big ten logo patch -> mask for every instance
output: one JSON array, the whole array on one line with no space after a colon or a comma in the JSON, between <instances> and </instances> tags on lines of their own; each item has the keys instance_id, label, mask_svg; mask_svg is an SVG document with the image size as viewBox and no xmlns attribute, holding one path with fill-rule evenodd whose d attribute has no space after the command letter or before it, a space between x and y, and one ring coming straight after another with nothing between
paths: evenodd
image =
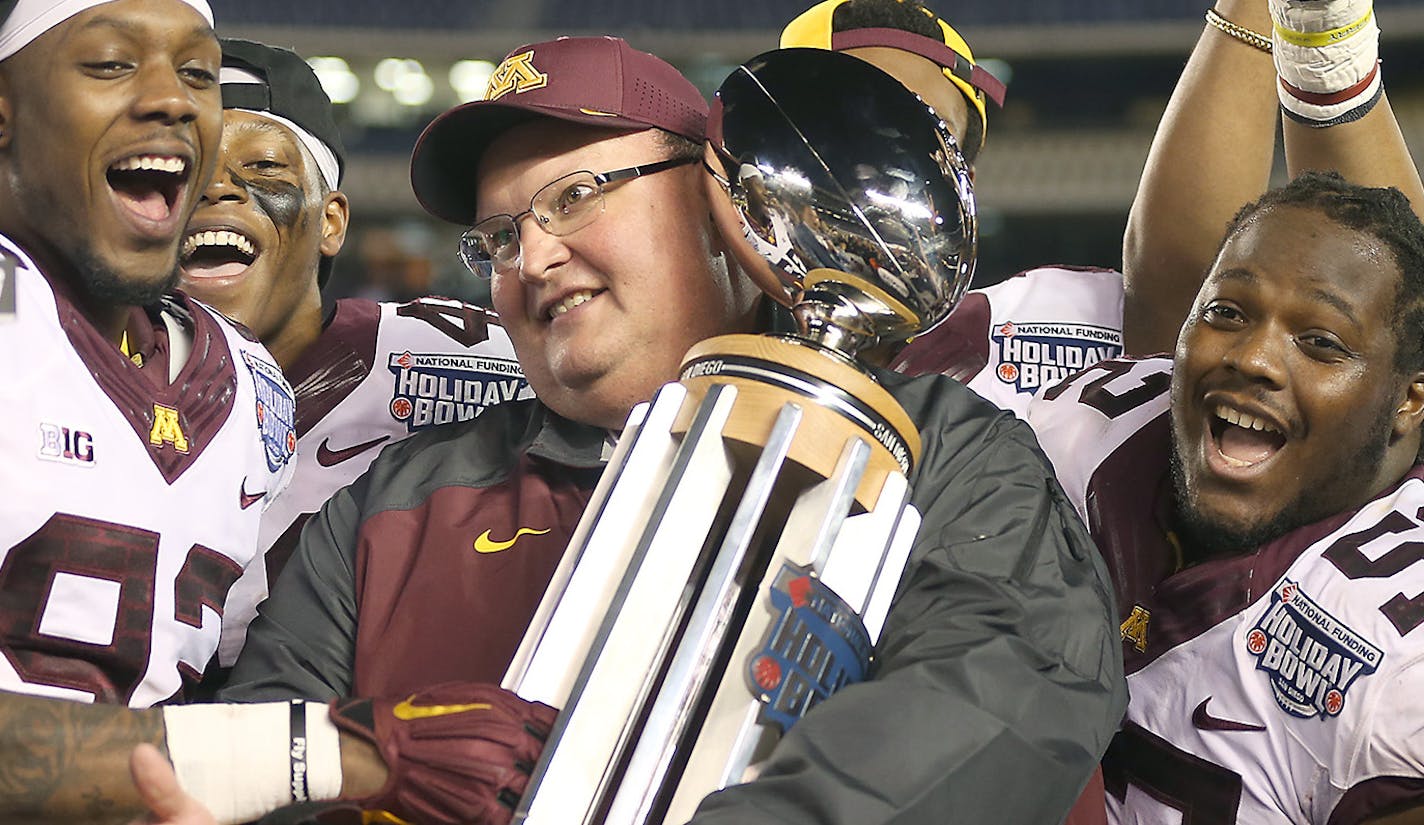
<instances>
[{"instance_id":1,"label":"big ten logo patch","mask_svg":"<svg viewBox=\"0 0 1424 825\"><path fill-rule=\"evenodd\" d=\"M482 356L453 354L417 354L406 352L389 354L388 366L394 377L393 396L389 406L392 417L406 424L409 432L437 425L472 419L493 405L521 398L527 386L517 361Z\"/></svg>"},{"instance_id":2,"label":"big ten logo patch","mask_svg":"<svg viewBox=\"0 0 1424 825\"><path fill-rule=\"evenodd\" d=\"M761 648L753 652L746 666L751 691L762 704L761 720L785 731L821 701L844 686L865 679L873 649L860 617L836 594L804 570L788 564L777 575L769 595L775 619Z\"/></svg>"},{"instance_id":3,"label":"big ten logo patch","mask_svg":"<svg viewBox=\"0 0 1424 825\"><path fill-rule=\"evenodd\" d=\"M85 431L48 423L41 423L39 427L40 431L40 442L39 457L46 460L74 464L78 466L91 467L94 463L94 445L92 435Z\"/></svg>"},{"instance_id":4,"label":"big ten logo patch","mask_svg":"<svg viewBox=\"0 0 1424 825\"><path fill-rule=\"evenodd\" d=\"M991 333L991 360L997 360L996 375L1001 382L1012 385L1017 392L1032 393L1042 386L1055 384L1075 372L1105 359L1116 357L1122 353L1121 331L1114 329L1088 325L1064 323L1023 323L1005 322L994 327Z\"/></svg>"},{"instance_id":5,"label":"big ten logo patch","mask_svg":"<svg viewBox=\"0 0 1424 825\"><path fill-rule=\"evenodd\" d=\"M253 376L256 393L256 415L269 469L274 473L281 468L296 450L295 416L296 402L291 390L276 366L244 351L243 356Z\"/></svg>"},{"instance_id":6,"label":"big ten logo patch","mask_svg":"<svg viewBox=\"0 0 1424 825\"><path fill-rule=\"evenodd\" d=\"M1295 582L1284 580L1272 593L1270 608L1246 635L1246 652L1257 659L1256 667L1268 675L1275 699L1284 711L1301 718L1336 716L1343 710L1346 690L1359 678L1375 672L1383 658L1383 652L1330 615L1301 591Z\"/></svg>"}]
</instances>

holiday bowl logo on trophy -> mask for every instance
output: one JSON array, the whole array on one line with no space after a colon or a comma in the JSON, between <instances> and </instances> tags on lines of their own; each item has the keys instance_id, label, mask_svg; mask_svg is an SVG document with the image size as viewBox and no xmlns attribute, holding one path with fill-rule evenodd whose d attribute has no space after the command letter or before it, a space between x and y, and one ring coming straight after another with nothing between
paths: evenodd
<instances>
[{"instance_id":1,"label":"holiday bowl logo on trophy","mask_svg":"<svg viewBox=\"0 0 1424 825\"><path fill-rule=\"evenodd\" d=\"M720 87L709 124L708 183L714 218L740 264L783 310L785 333L723 336L699 343L685 356L680 380L634 411L504 683L519 694L563 709L514 819L531 823L682 823L713 790L746 780L785 730L841 686L864 678L920 520L907 498L920 444L916 426L864 364L945 318L971 281L976 242L976 218L969 173L953 138L927 106L887 74L853 57L823 50L793 49L765 53L737 69Z\"/></svg>"}]
</instances>

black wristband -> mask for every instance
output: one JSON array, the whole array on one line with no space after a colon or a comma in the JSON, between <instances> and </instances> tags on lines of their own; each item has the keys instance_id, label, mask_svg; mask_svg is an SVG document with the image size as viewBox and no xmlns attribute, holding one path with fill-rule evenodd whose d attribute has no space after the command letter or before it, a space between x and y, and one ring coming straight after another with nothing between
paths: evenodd
<instances>
[{"instance_id":1,"label":"black wristband","mask_svg":"<svg viewBox=\"0 0 1424 825\"><path fill-rule=\"evenodd\" d=\"M294 803L308 802L310 798L308 780L306 702L301 700L291 700L290 705L290 780L291 798Z\"/></svg>"}]
</instances>

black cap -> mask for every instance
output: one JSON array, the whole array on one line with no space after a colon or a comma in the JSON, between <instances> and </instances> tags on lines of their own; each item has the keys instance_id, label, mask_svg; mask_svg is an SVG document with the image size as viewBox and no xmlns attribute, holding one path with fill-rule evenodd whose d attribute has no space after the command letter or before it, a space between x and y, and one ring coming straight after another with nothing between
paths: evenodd
<instances>
[{"instance_id":1,"label":"black cap","mask_svg":"<svg viewBox=\"0 0 1424 825\"><path fill-rule=\"evenodd\" d=\"M266 112L294 123L328 148L336 160L338 184L345 170L345 151L333 114L333 106L319 79L306 61L293 51L243 39L220 38L223 68L241 70L258 78L261 82L246 80L221 83L224 108ZM335 262L334 256L322 256L318 269L318 286L323 289L331 277Z\"/></svg>"},{"instance_id":2,"label":"black cap","mask_svg":"<svg viewBox=\"0 0 1424 825\"><path fill-rule=\"evenodd\" d=\"M243 39L221 38L222 66L247 71L263 82L223 82L222 87L223 107L268 112L291 121L325 144L335 155L341 174L345 167L345 151L333 115L333 106L315 73L305 60L293 51Z\"/></svg>"}]
</instances>

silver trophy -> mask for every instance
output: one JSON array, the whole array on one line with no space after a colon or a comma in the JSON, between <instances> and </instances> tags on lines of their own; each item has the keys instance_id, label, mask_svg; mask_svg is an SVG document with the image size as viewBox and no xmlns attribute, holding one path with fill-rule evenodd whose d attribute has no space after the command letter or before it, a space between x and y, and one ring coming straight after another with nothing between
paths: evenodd
<instances>
[{"instance_id":1,"label":"silver trophy","mask_svg":"<svg viewBox=\"0 0 1424 825\"><path fill-rule=\"evenodd\" d=\"M824 50L792 49L765 53L737 69L720 87L709 126L708 183L715 219L742 264L766 293L790 311L786 334L722 336L695 345L684 360L681 378L634 411L506 678L505 687L562 710L514 820L542 825L684 823L707 793L749 779L785 729L842 686L867 677L877 640L920 522L907 486L921 447L915 424L858 359L887 351L946 317L971 280L976 244L975 208L968 169L950 133L927 106L887 74L855 58Z\"/></svg>"}]
</instances>

